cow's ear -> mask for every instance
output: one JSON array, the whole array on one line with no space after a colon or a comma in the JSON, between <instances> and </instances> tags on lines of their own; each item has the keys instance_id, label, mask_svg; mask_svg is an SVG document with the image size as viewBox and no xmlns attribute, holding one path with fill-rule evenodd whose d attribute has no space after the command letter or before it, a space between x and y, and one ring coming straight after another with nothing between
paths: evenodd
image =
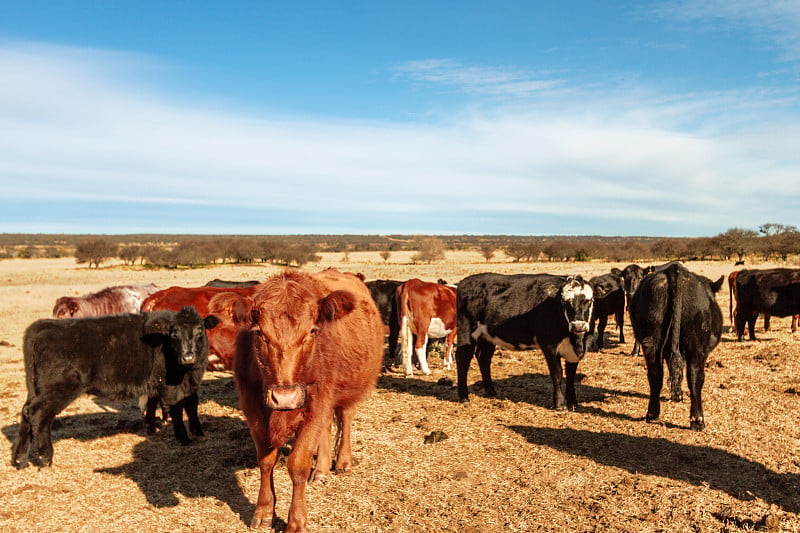
<instances>
[{"instance_id":1,"label":"cow's ear","mask_svg":"<svg viewBox=\"0 0 800 533\"><path fill-rule=\"evenodd\" d=\"M617 276L622 276L623 272L618 268L615 267L611 269L611 273Z\"/></svg>"},{"instance_id":2,"label":"cow's ear","mask_svg":"<svg viewBox=\"0 0 800 533\"><path fill-rule=\"evenodd\" d=\"M215 315L207 315L203 320L205 330L210 330L216 327L220 322L220 318Z\"/></svg>"},{"instance_id":3,"label":"cow's ear","mask_svg":"<svg viewBox=\"0 0 800 533\"><path fill-rule=\"evenodd\" d=\"M347 291L338 290L331 293L321 300L319 304L319 314L317 320L317 324L334 321L348 314L355 308L356 304L355 297Z\"/></svg>"},{"instance_id":4,"label":"cow's ear","mask_svg":"<svg viewBox=\"0 0 800 533\"><path fill-rule=\"evenodd\" d=\"M719 292L721 288L724 281L724 275L723 274L717 281L710 284L712 292L715 293Z\"/></svg>"},{"instance_id":5,"label":"cow's ear","mask_svg":"<svg viewBox=\"0 0 800 533\"><path fill-rule=\"evenodd\" d=\"M222 293L213 297L209 303L209 311L218 317L229 317L239 328L246 329L251 328L254 322L253 302L250 298L244 297L234 293Z\"/></svg>"}]
</instances>

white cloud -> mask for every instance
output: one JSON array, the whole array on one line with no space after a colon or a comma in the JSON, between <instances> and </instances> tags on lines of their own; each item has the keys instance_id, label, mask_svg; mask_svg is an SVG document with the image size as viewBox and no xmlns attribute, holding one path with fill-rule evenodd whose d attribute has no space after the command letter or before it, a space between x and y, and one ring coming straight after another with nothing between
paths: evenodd
<instances>
[{"instance_id":1,"label":"white cloud","mask_svg":"<svg viewBox=\"0 0 800 533\"><path fill-rule=\"evenodd\" d=\"M800 60L800 3L795 0L673 0L650 8L652 13L660 16L687 21L701 21L720 25L724 28L747 29L766 41L771 41L783 50L782 59L790 61Z\"/></svg>"},{"instance_id":2,"label":"white cloud","mask_svg":"<svg viewBox=\"0 0 800 533\"><path fill-rule=\"evenodd\" d=\"M527 72L513 68L468 66L451 59L428 59L405 62L393 68L396 75L413 81L445 85L455 90L471 94L513 96L520 97L555 90L564 84L562 79L540 79Z\"/></svg>"},{"instance_id":3,"label":"white cloud","mask_svg":"<svg viewBox=\"0 0 800 533\"><path fill-rule=\"evenodd\" d=\"M661 97L636 93L560 95L543 105L504 107L463 113L443 124L404 124L324 119L293 119L234 114L172 100L141 84L132 91L129 81L141 69L158 69L140 57L48 48L0 48L0 177L6 201L124 202L170 206L200 205L212 225L217 209L236 208L333 213L341 227L360 232L451 231L438 226L437 217L463 217L477 220L483 212L508 216L596 217L598 222L583 233L604 233L602 220L630 221L630 233L637 233L643 222L698 228L699 235L734 227L755 227L769 220L794 224L800 197L800 161L795 144L800 124L784 116L782 123L759 122L755 113L736 122L719 111L717 98L708 95ZM488 68L434 77L439 60L409 70L429 73L433 81L489 86L523 82L518 75ZM775 114L775 99L729 92L725 107L763 106ZM406 226L376 227L369 223L386 215L399 216ZM702 124L687 124L686 113L703 117ZM24 221L8 220L7 229L24 226ZM464 232L498 232L469 226ZM779 195L784 212L771 201ZM333 225L316 231L338 231Z\"/></svg>"}]
</instances>

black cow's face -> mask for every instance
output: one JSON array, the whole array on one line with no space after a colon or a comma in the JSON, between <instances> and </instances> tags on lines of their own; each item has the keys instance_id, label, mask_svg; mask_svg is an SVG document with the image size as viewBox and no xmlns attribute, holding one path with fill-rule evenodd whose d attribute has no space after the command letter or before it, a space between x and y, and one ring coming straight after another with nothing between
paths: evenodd
<instances>
[{"instance_id":1,"label":"black cow's face","mask_svg":"<svg viewBox=\"0 0 800 533\"><path fill-rule=\"evenodd\" d=\"M572 351L564 348L560 352L568 362L577 362L584 356L587 338L586 334L589 330L589 323L592 314L594 300L591 285L580 277L569 279L562 289L561 294L562 305L568 326Z\"/></svg>"},{"instance_id":2,"label":"black cow's face","mask_svg":"<svg viewBox=\"0 0 800 533\"><path fill-rule=\"evenodd\" d=\"M217 317L213 315L204 318L197 313L193 307L185 307L176 313L167 311L151 313L146 326L147 333L167 338L164 343L165 350L173 354L179 364L188 366L193 365L207 358L209 350L208 340L206 330L215 327L219 321Z\"/></svg>"}]
</instances>

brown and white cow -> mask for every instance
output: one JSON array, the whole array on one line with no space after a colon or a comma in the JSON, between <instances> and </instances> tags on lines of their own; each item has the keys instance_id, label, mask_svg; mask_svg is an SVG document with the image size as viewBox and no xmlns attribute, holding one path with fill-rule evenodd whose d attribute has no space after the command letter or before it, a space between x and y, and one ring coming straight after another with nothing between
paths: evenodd
<instances>
[{"instance_id":1,"label":"brown and white cow","mask_svg":"<svg viewBox=\"0 0 800 533\"><path fill-rule=\"evenodd\" d=\"M139 284L137 285L124 285L108 287L97 292L75 297L71 296L59 297L53 309L53 319L92 317L130 313L138 313L143 302L147 297L159 290L155 284Z\"/></svg>"},{"instance_id":2,"label":"brown and white cow","mask_svg":"<svg viewBox=\"0 0 800 533\"><path fill-rule=\"evenodd\" d=\"M383 326L380 315L365 284L355 277L331 269L315 274L290 271L270 277L249 297L231 294L214 297L213 306L223 299L235 312L240 329L234 366L234 375L241 408L245 415L255 447L261 475L260 488L251 527L274 526L276 501L273 478L273 470L279 455L279 448L294 437L294 442L286 463L294 486L287 521L286 532L307 531L306 482L323 478L330 472L332 463L330 437L334 412L340 424L336 471L347 471L352 465L350 432L356 404L367 397L374 388L381 371L383 355ZM317 455L313 475L311 469L315 451Z\"/></svg>"},{"instance_id":3,"label":"brown and white cow","mask_svg":"<svg viewBox=\"0 0 800 533\"><path fill-rule=\"evenodd\" d=\"M397 288L396 295L398 320L400 331L400 342L405 373L408 377L413 375L412 356L412 345L418 359L421 371L425 374L431 373L427 363L426 348L429 339L445 338L445 352L443 358L443 367L449 370L452 365L452 349L456 336L456 289L446 284L427 282L415 278L407 281Z\"/></svg>"}]
</instances>

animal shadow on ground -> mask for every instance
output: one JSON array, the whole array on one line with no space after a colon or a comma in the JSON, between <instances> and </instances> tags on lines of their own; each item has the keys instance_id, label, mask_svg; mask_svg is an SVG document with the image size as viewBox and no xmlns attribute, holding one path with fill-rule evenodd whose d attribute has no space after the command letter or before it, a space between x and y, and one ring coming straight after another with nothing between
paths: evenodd
<instances>
[{"instance_id":1,"label":"animal shadow on ground","mask_svg":"<svg viewBox=\"0 0 800 533\"><path fill-rule=\"evenodd\" d=\"M247 524L255 509L255 505L246 498L236 478L236 471L257 466L254 448L245 422L239 418L206 416L202 419L208 430L205 437L196 440L189 446L181 446L170 439L150 438L135 445L133 449L133 461L121 466L96 470L97 472L126 477L138 485L150 504L156 507L173 507L179 504L178 493L190 498L212 497L224 503Z\"/></svg>"},{"instance_id":2,"label":"animal shadow on ground","mask_svg":"<svg viewBox=\"0 0 800 533\"><path fill-rule=\"evenodd\" d=\"M525 403L551 409L553 400L553 386L549 374L526 373L521 375L515 375L493 380L499 399L506 399L513 402ZM383 389L407 393L419 396L428 396L451 401L458 401L454 380L449 378L446 385L414 378L399 377L385 374L380 379L377 386ZM610 396L622 396L648 399L648 394L582 385L583 374L576 374L576 393L579 404L578 410L586 409L581 402L601 402ZM592 408L593 412L599 416L629 419L627 416ZM470 393L484 396L482 381L477 381L470 386Z\"/></svg>"},{"instance_id":3,"label":"animal shadow on ground","mask_svg":"<svg viewBox=\"0 0 800 533\"><path fill-rule=\"evenodd\" d=\"M552 428L514 425L508 427L522 436L531 444L546 446L578 456L583 456L601 464L624 469L633 474L655 475L689 483L693 485L706 485L743 501L752 500L754 496L770 504L776 504L788 512L800 513L800 475L776 473L759 464L717 448L676 443L665 439L565 428Z\"/></svg>"}]
</instances>

